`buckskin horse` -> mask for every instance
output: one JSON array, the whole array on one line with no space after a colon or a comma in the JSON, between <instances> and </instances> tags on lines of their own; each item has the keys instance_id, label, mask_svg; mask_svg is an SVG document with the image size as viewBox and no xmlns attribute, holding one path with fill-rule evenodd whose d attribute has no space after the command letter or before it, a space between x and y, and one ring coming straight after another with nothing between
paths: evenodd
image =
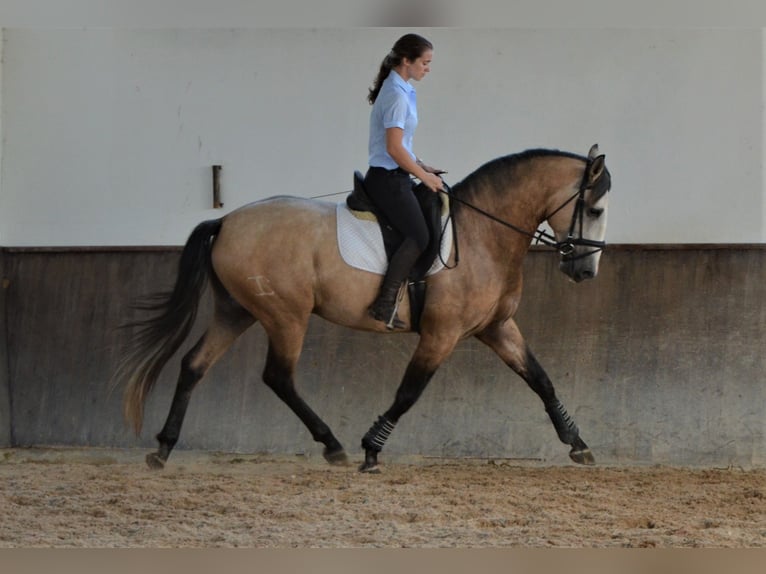
<instances>
[{"instance_id":1,"label":"buckskin horse","mask_svg":"<svg viewBox=\"0 0 766 574\"><path fill-rule=\"evenodd\" d=\"M304 401L296 390L294 375L311 314L352 329L387 333L386 326L368 316L367 309L377 292L382 276L347 265L339 254L336 232L336 203L281 195L248 204L218 219L202 222L194 229L182 251L173 292L148 298L140 306L152 316L133 324L133 335L115 374L116 384L124 384L124 415L140 435L145 401L164 366L188 336L195 320L201 296L208 282L212 286L214 313L206 331L182 359L176 389L165 425L157 436L160 448L145 457L150 468L163 468L177 441L194 387L240 335L258 321L268 336L267 356L262 379L305 424L314 440L324 445L324 457L330 464L348 464L347 454L327 424ZM427 292L418 326L419 340L390 408L377 418L362 440L365 457L359 471L378 472L378 455L399 420L417 401L434 374L460 341L472 336L488 346L538 394L562 443L571 446L569 457L578 464L595 464L593 456L568 412L557 397L552 383L530 350L514 320L522 289L522 262L534 238L558 249L560 270L576 283L596 276L605 235L610 174L596 144L585 156L554 150L535 149L494 159L474 171L450 189L453 222L460 255L460 263L426 278ZM408 296L404 295L398 311L410 331ZM553 235L538 228L547 220Z\"/></svg>"}]
</instances>

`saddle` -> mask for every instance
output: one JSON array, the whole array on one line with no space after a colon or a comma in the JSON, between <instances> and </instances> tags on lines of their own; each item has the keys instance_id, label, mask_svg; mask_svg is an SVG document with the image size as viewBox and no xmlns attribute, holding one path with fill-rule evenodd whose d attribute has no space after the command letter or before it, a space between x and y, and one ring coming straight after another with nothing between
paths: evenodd
<instances>
[{"instance_id":1,"label":"saddle","mask_svg":"<svg viewBox=\"0 0 766 574\"><path fill-rule=\"evenodd\" d=\"M433 193L424 184L420 183L413 186L413 192L423 212L429 231L429 243L409 274L407 287L410 300L410 322L414 331L418 331L425 300L426 290L425 276L440 253L442 232L442 213L445 207L439 194ZM358 217L376 219L380 227L388 262L403 240L403 236L393 227L383 214L379 213L372 200L365 190L363 174L355 170L353 180L353 191L346 197L346 206Z\"/></svg>"}]
</instances>

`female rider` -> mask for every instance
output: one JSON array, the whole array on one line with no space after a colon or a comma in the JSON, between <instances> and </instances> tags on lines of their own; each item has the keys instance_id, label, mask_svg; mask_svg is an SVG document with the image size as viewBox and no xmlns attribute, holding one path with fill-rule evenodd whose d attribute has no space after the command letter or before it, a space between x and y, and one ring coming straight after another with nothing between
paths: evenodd
<instances>
[{"instance_id":1,"label":"female rider","mask_svg":"<svg viewBox=\"0 0 766 574\"><path fill-rule=\"evenodd\" d=\"M423 164L412 151L413 136L418 122L415 90L409 82L413 80L420 81L429 72L433 54L433 45L426 39L416 34L407 34L399 39L382 62L373 87L369 89L368 101L373 106L370 117L369 152L369 168L365 176L365 188L372 200L388 221L405 239L392 257L377 297L368 310L372 317L385 323L388 329L405 327L396 315L397 300L400 288L419 257L428 245L429 235L427 225L413 191L411 176L416 177L434 193L444 188L439 174L445 172Z\"/></svg>"}]
</instances>

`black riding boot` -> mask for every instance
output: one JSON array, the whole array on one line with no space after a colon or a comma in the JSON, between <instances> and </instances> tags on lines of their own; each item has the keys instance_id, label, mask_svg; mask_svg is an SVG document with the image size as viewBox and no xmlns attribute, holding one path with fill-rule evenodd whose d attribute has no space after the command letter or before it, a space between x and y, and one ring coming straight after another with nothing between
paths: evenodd
<instances>
[{"instance_id":1,"label":"black riding boot","mask_svg":"<svg viewBox=\"0 0 766 574\"><path fill-rule=\"evenodd\" d=\"M413 239L405 239L392 257L382 283L378 296L368 310L369 315L375 319L384 322L389 330L405 328L405 323L399 319L396 313L398 295L403 282L407 279L410 272L422 252Z\"/></svg>"}]
</instances>

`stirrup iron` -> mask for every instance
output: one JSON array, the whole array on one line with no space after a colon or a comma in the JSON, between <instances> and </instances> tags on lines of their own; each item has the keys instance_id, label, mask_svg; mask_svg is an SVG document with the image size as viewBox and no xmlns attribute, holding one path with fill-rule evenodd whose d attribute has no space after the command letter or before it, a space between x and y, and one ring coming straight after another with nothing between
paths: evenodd
<instances>
[{"instance_id":1,"label":"stirrup iron","mask_svg":"<svg viewBox=\"0 0 766 574\"><path fill-rule=\"evenodd\" d=\"M385 323L387 330L405 329L406 325L398 316L398 309L401 301L402 301L404 293L404 289L408 282L403 282L398 289L396 297L394 300L394 305L390 316Z\"/></svg>"}]
</instances>

